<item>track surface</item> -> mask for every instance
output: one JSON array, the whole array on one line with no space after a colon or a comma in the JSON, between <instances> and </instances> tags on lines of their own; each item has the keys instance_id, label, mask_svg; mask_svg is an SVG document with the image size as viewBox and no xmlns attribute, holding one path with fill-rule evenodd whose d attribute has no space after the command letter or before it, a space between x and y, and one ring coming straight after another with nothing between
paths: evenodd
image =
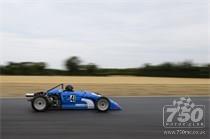
<instances>
[{"instance_id":1,"label":"track surface","mask_svg":"<svg viewBox=\"0 0 210 139\"><path fill-rule=\"evenodd\" d=\"M140 139L186 139L184 138L193 139L209 139L209 111L210 97L191 97L194 103L200 105L206 105L206 127L204 130L206 131L206 135L195 135L191 136L181 135L163 135L164 128L162 126L162 107L165 105L171 105L173 100L178 98L168 97L138 97L136 98L113 98L123 107L123 111L114 111L106 113L99 113L93 110L86 111L82 110L83 111L67 110L63 111L59 110L51 110L47 112L43 113L39 113L35 112L31 109L30 104L24 99L0 99L1 105L1 131L2 139L84 139Z\"/></svg>"}]
</instances>

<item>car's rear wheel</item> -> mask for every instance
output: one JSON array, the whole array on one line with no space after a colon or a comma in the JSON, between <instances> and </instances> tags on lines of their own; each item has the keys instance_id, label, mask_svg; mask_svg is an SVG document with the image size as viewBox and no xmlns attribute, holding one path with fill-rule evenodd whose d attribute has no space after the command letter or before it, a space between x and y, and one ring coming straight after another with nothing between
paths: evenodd
<instances>
[{"instance_id":1,"label":"car's rear wheel","mask_svg":"<svg viewBox=\"0 0 210 139\"><path fill-rule=\"evenodd\" d=\"M49 105L49 103L46 97L42 96L39 96L35 97L32 101L32 107L35 111L42 112L47 110Z\"/></svg>"},{"instance_id":2,"label":"car's rear wheel","mask_svg":"<svg viewBox=\"0 0 210 139\"><path fill-rule=\"evenodd\" d=\"M96 103L96 106L97 110L101 112L105 112L108 111L109 107L110 107L110 103L108 99L106 97L102 97L99 99L98 100Z\"/></svg>"}]
</instances>

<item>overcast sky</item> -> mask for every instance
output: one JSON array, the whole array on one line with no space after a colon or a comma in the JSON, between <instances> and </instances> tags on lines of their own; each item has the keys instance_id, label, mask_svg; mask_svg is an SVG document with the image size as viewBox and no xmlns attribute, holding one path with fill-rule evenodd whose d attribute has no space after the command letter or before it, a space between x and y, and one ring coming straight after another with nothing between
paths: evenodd
<instances>
[{"instance_id":1,"label":"overcast sky","mask_svg":"<svg viewBox=\"0 0 210 139\"><path fill-rule=\"evenodd\" d=\"M84 64L91 62L98 64L101 67L115 67L119 68L126 67L138 67L145 63L149 63L156 64L168 61L177 62L185 60L191 60L197 63L209 63L208 54L210 47L208 44L208 0L0 0L0 43L1 59L0 64L4 64L9 61L21 62L24 61L32 61L36 62L41 61L47 62L51 68L62 68L64 60L72 56L79 56L84 62Z\"/></svg>"}]
</instances>

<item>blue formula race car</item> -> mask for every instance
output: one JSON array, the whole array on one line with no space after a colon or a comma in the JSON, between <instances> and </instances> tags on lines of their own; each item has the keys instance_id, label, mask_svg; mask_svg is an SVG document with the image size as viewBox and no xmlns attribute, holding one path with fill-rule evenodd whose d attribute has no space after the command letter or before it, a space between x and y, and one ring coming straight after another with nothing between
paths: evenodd
<instances>
[{"instance_id":1,"label":"blue formula race car","mask_svg":"<svg viewBox=\"0 0 210 139\"><path fill-rule=\"evenodd\" d=\"M49 109L93 109L97 110L101 112L105 112L109 110L121 110L121 108L119 104L113 100L109 98L105 97L100 94L94 92L84 91L74 91L73 86L71 85L66 85L64 90L64 84L60 84L45 92L29 93L26 94L26 96L31 103L32 107L35 111L41 112L45 111Z\"/></svg>"}]
</instances>

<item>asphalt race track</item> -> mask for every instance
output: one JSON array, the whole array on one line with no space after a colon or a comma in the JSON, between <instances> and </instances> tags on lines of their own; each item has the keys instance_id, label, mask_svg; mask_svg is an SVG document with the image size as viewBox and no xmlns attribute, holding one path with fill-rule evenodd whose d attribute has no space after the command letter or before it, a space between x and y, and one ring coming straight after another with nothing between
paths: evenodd
<instances>
[{"instance_id":1,"label":"asphalt race track","mask_svg":"<svg viewBox=\"0 0 210 139\"><path fill-rule=\"evenodd\" d=\"M113 111L106 113L100 113L93 110L82 110L78 111L74 110L51 110L47 112L41 113L34 112L31 108L30 104L26 100L22 98L14 99L0 99L1 105L1 139L186 139L184 138L193 139L209 139L209 111L210 97L191 97L194 103L198 105L205 105L205 128L195 130L205 130L205 135L164 135L164 131L167 130L162 126L163 118L163 114L162 110L164 105L171 105L173 100L179 97L118 97L114 98L124 109L121 111Z\"/></svg>"}]
</instances>

